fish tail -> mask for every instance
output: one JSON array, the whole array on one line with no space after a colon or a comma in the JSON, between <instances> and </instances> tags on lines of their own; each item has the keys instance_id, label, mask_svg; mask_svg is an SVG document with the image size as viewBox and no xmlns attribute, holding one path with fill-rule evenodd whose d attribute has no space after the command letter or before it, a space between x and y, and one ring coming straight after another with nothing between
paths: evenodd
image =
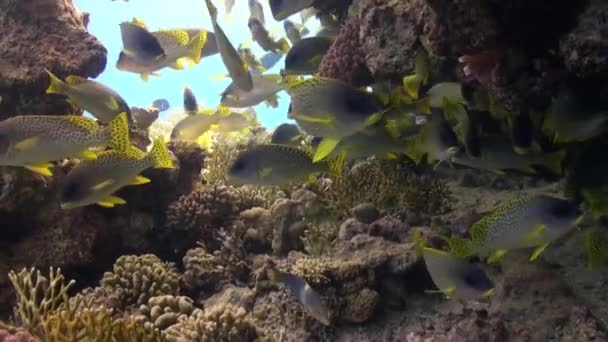
<instances>
[{"instance_id":1,"label":"fish tail","mask_svg":"<svg viewBox=\"0 0 608 342\"><path fill-rule=\"evenodd\" d=\"M152 159L154 168L173 168L174 166L172 158L170 153L163 139L158 137L154 142L150 155Z\"/></svg>"},{"instance_id":2,"label":"fish tail","mask_svg":"<svg viewBox=\"0 0 608 342\"><path fill-rule=\"evenodd\" d=\"M126 151L130 148L131 144L129 133L129 122L128 117L126 112L122 112L115 117L109 124L106 128L106 134L108 134L110 139L109 146L112 149L120 151Z\"/></svg>"},{"instance_id":3,"label":"fish tail","mask_svg":"<svg viewBox=\"0 0 608 342\"><path fill-rule=\"evenodd\" d=\"M205 45L207 41L207 30L201 30L201 32L191 39L188 45L188 52L186 56L190 58L196 64L200 63L202 49Z\"/></svg>"},{"instance_id":4,"label":"fish tail","mask_svg":"<svg viewBox=\"0 0 608 342\"><path fill-rule=\"evenodd\" d=\"M587 265L589 270L596 270L607 265L608 263L608 240L601 234L599 232L588 229L584 234L584 247L585 253L587 257Z\"/></svg>"},{"instance_id":5,"label":"fish tail","mask_svg":"<svg viewBox=\"0 0 608 342\"><path fill-rule=\"evenodd\" d=\"M60 79L47 69L45 69L45 70L49 76L50 80L50 83L46 91L47 94L65 94L66 91L68 87L68 85Z\"/></svg>"},{"instance_id":6,"label":"fish tail","mask_svg":"<svg viewBox=\"0 0 608 342\"><path fill-rule=\"evenodd\" d=\"M566 155L566 151L565 150L561 150L549 154L546 156L545 165L550 171L557 175L561 175L562 173L562 162L564 159Z\"/></svg>"},{"instance_id":7,"label":"fish tail","mask_svg":"<svg viewBox=\"0 0 608 342\"><path fill-rule=\"evenodd\" d=\"M283 37L278 42L281 51L285 54L287 54L288 53L290 49L290 45L288 40L287 39Z\"/></svg>"}]
</instances>

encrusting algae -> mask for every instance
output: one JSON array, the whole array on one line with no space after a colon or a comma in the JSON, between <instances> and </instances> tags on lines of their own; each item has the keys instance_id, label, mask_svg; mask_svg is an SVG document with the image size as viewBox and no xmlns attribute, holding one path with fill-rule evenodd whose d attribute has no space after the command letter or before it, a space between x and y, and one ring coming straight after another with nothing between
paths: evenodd
<instances>
[{"instance_id":1,"label":"encrusting algae","mask_svg":"<svg viewBox=\"0 0 608 342\"><path fill-rule=\"evenodd\" d=\"M71 1L10 1L0 4L0 20L7 43L0 51L0 144L0 224L0 341L181 341L373 341L381 339L405 341L608 341L608 302L605 295L608 238L605 223L608 212L608 169L604 160L608 125L606 45L601 33L608 32L607 9L602 0L525 2L317 0L223 1L201 0L182 10L194 14L188 28L164 15L162 23L152 17L169 9L157 4L106 31L122 42L121 51L107 50L86 30L90 18L93 31L112 21L78 10ZM122 13L143 0L106 1L108 8ZM104 68L136 81L116 83L114 78L97 79ZM156 84L162 84L163 93L149 97Z\"/></svg>"}]
</instances>

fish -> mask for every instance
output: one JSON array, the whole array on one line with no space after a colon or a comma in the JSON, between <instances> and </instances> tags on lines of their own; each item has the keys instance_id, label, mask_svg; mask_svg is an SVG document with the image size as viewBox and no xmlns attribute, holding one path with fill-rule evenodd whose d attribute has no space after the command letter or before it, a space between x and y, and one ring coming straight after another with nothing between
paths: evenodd
<instances>
[{"instance_id":1,"label":"fish","mask_svg":"<svg viewBox=\"0 0 608 342\"><path fill-rule=\"evenodd\" d=\"M323 58L333 43L332 39L325 37L311 37L309 38L305 38L294 44L287 54L285 60L285 72L289 75L311 75L317 73Z\"/></svg>"},{"instance_id":2,"label":"fish","mask_svg":"<svg viewBox=\"0 0 608 342\"><path fill-rule=\"evenodd\" d=\"M588 270L593 271L604 268L608 265L608 240L606 237L605 233L598 229L586 229L583 236L584 248L587 260L587 266Z\"/></svg>"},{"instance_id":3,"label":"fish","mask_svg":"<svg viewBox=\"0 0 608 342\"><path fill-rule=\"evenodd\" d=\"M474 157L479 157L481 152L480 150L479 133L471 113L462 103L452 103L444 97L443 113L452 126L454 132L464 147L467 154Z\"/></svg>"},{"instance_id":4,"label":"fish","mask_svg":"<svg viewBox=\"0 0 608 342\"><path fill-rule=\"evenodd\" d=\"M69 158L96 159L96 154L90 149L109 147L118 150L125 150L130 143L127 113L120 113L106 126L101 126L93 119L81 116L70 115L64 116L40 115L15 116L0 122L0 165L15 166L22 166L29 170L45 176L52 176L50 162Z\"/></svg>"},{"instance_id":5,"label":"fish","mask_svg":"<svg viewBox=\"0 0 608 342\"><path fill-rule=\"evenodd\" d=\"M273 132L271 136L271 144L280 145L300 146L303 139L303 132L294 124L285 123L278 126Z\"/></svg>"},{"instance_id":6,"label":"fish","mask_svg":"<svg viewBox=\"0 0 608 342\"><path fill-rule=\"evenodd\" d=\"M288 19L283 22L285 32L287 37L291 43L293 45L300 41L302 37L309 33L308 29L303 25L294 23Z\"/></svg>"},{"instance_id":7,"label":"fish","mask_svg":"<svg viewBox=\"0 0 608 342\"><path fill-rule=\"evenodd\" d=\"M492 295L494 288L494 284L483 269L477 263L473 263L464 258L457 257L445 251L440 250L428 247L423 247L423 257L426 268L435 286L449 299L455 298L467 301L480 299Z\"/></svg>"},{"instance_id":8,"label":"fish","mask_svg":"<svg viewBox=\"0 0 608 342\"><path fill-rule=\"evenodd\" d=\"M305 312L318 321L327 326L331 325L330 311L324 302L319 293L312 288L305 280L298 276L290 273L279 271L275 269L271 269L271 280L275 282L280 282L288 289L291 295L295 297L302 306Z\"/></svg>"},{"instance_id":9,"label":"fish","mask_svg":"<svg viewBox=\"0 0 608 342\"><path fill-rule=\"evenodd\" d=\"M232 20L231 12L235 4L235 0L222 0L224 3L225 10L226 16L226 21L230 23Z\"/></svg>"},{"instance_id":10,"label":"fish","mask_svg":"<svg viewBox=\"0 0 608 342\"><path fill-rule=\"evenodd\" d=\"M441 108L444 103L444 98L448 100L451 103L468 104L463 94L462 84L455 82L442 82L434 85L426 91L425 96L430 98L430 106L434 108Z\"/></svg>"},{"instance_id":11,"label":"fish","mask_svg":"<svg viewBox=\"0 0 608 342\"><path fill-rule=\"evenodd\" d=\"M410 139L405 151L406 155L417 163L421 163L422 157L426 154L429 162L437 161L435 167L444 162L451 163L453 156L457 154L461 149L458 139L448 122L441 113L434 111L425 125L421 129L421 133Z\"/></svg>"},{"instance_id":12,"label":"fish","mask_svg":"<svg viewBox=\"0 0 608 342\"><path fill-rule=\"evenodd\" d=\"M252 49L240 46L238 49L239 54L244 62L248 67L249 71L252 75L259 75L267 71L267 68L257 58L251 50Z\"/></svg>"},{"instance_id":13,"label":"fish","mask_svg":"<svg viewBox=\"0 0 608 342\"><path fill-rule=\"evenodd\" d=\"M332 39L336 38L340 31L341 25L340 21L334 16L329 14L321 13L317 13L317 17L318 17L321 25L321 29L316 33L316 36L321 37L327 37Z\"/></svg>"},{"instance_id":14,"label":"fish","mask_svg":"<svg viewBox=\"0 0 608 342\"><path fill-rule=\"evenodd\" d=\"M536 167L542 167L556 175L562 175L562 162L566 155L566 150L559 150L547 153L540 151L531 151L524 155L516 153L508 140L494 137L485 137L480 140L480 157L471 157L462 151L453 156L451 161L456 164L494 172L498 174L504 174L504 170L516 170L524 173L531 174L537 173Z\"/></svg>"},{"instance_id":15,"label":"fish","mask_svg":"<svg viewBox=\"0 0 608 342\"><path fill-rule=\"evenodd\" d=\"M248 5L250 13L250 17L257 19L258 21L262 23L262 25L265 25L265 18L264 11L263 7L259 1L255 0L248 0Z\"/></svg>"},{"instance_id":16,"label":"fish","mask_svg":"<svg viewBox=\"0 0 608 342\"><path fill-rule=\"evenodd\" d=\"M225 133L236 132L240 131L244 134L248 132L252 128L254 128L257 124L254 113L250 111L248 112L235 112L229 109L230 108L220 107L220 117L216 124L215 129L220 132Z\"/></svg>"},{"instance_id":17,"label":"fish","mask_svg":"<svg viewBox=\"0 0 608 342\"><path fill-rule=\"evenodd\" d=\"M300 18L303 26L307 21L317 13L316 9L314 7L310 7L305 9L300 12Z\"/></svg>"},{"instance_id":18,"label":"fish","mask_svg":"<svg viewBox=\"0 0 608 342\"><path fill-rule=\"evenodd\" d=\"M581 97L572 91L563 91L551 104L543 122L542 130L551 137L555 143L583 142L594 138L605 132L608 127L608 109L597 108L592 105L587 105Z\"/></svg>"},{"instance_id":19,"label":"fish","mask_svg":"<svg viewBox=\"0 0 608 342\"><path fill-rule=\"evenodd\" d=\"M550 243L570 232L583 219L583 214L577 203L561 198L545 195L527 195L517 197L504 204L471 226L469 230L470 238L464 238L454 237L446 238L451 252L461 257L476 256L487 258L489 263L498 263L510 249L535 248L530 257L531 261L535 260L546 248Z\"/></svg>"},{"instance_id":20,"label":"fish","mask_svg":"<svg viewBox=\"0 0 608 342\"><path fill-rule=\"evenodd\" d=\"M290 48L289 43L286 38L282 38L278 40L274 40L261 22L256 18L250 17L248 22L248 26L252 34L252 38L264 51L276 53L281 52L285 54L288 52Z\"/></svg>"},{"instance_id":21,"label":"fish","mask_svg":"<svg viewBox=\"0 0 608 342\"><path fill-rule=\"evenodd\" d=\"M152 107L149 108L131 107L131 112L136 125L140 129L146 130L158 119L160 111L156 107Z\"/></svg>"},{"instance_id":22,"label":"fish","mask_svg":"<svg viewBox=\"0 0 608 342\"><path fill-rule=\"evenodd\" d=\"M88 80L77 76L71 75L66 78L65 82L60 79L51 72L45 69L50 79L50 83L46 91L47 94L58 94L68 97L67 101L76 106L90 113L101 122L105 123L109 123L119 114L125 112L130 122L131 118L130 108L126 102L118 93L106 86L93 80Z\"/></svg>"},{"instance_id":23,"label":"fish","mask_svg":"<svg viewBox=\"0 0 608 342\"><path fill-rule=\"evenodd\" d=\"M252 77L247 67L242 61L238 52L231 43L217 22L217 10L210 0L205 0L210 17L213 25L216 41L223 63L226 67L233 82L240 90L247 92L251 91L253 88L253 84Z\"/></svg>"},{"instance_id":24,"label":"fish","mask_svg":"<svg viewBox=\"0 0 608 342\"><path fill-rule=\"evenodd\" d=\"M428 84L429 72L429 59L428 55L424 49L421 49L419 53L416 55L415 62L415 69L413 75L409 75L404 77L403 82L405 88L409 96L414 99L418 99L419 95L419 88L427 84Z\"/></svg>"},{"instance_id":25,"label":"fish","mask_svg":"<svg viewBox=\"0 0 608 342\"><path fill-rule=\"evenodd\" d=\"M152 107L156 108L160 112L162 112L168 110L170 107L169 101L166 99L157 99L152 103Z\"/></svg>"},{"instance_id":26,"label":"fish","mask_svg":"<svg viewBox=\"0 0 608 342\"><path fill-rule=\"evenodd\" d=\"M183 96L183 101L184 111L185 111L187 115L195 115L197 114L199 110L197 100L192 91L189 87L184 87Z\"/></svg>"},{"instance_id":27,"label":"fish","mask_svg":"<svg viewBox=\"0 0 608 342\"><path fill-rule=\"evenodd\" d=\"M222 93L220 102L222 106L234 108L244 108L254 106L265 101L271 101L275 98L277 93L283 89L283 86L280 75L269 75L252 75L253 87L250 91L244 91L238 87L233 81Z\"/></svg>"},{"instance_id":28,"label":"fish","mask_svg":"<svg viewBox=\"0 0 608 342\"><path fill-rule=\"evenodd\" d=\"M96 160L85 160L76 165L65 177L60 193L60 205L62 209L70 209L95 204L110 208L127 202L113 193L126 186L149 183L151 180L139 174L149 168L174 168L171 155L162 139L156 139L153 144L151 151L146 153L132 146L122 151L114 150L105 151L99 154Z\"/></svg>"},{"instance_id":29,"label":"fish","mask_svg":"<svg viewBox=\"0 0 608 342\"><path fill-rule=\"evenodd\" d=\"M513 147L515 152L519 154L527 154L532 148L533 141L534 127L532 120L528 111L523 111L518 114L513 116L511 119L511 136Z\"/></svg>"},{"instance_id":30,"label":"fish","mask_svg":"<svg viewBox=\"0 0 608 342\"><path fill-rule=\"evenodd\" d=\"M269 0L269 3L271 10L273 16L276 21L282 21L290 16L310 7L314 4L314 0Z\"/></svg>"},{"instance_id":31,"label":"fish","mask_svg":"<svg viewBox=\"0 0 608 342\"><path fill-rule=\"evenodd\" d=\"M129 22L122 22L120 26L124 52L138 61L147 62L157 61L165 59L167 56L164 50L155 36L144 27L135 23Z\"/></svg>"},{"instance_id":32,"label":"fish","mask_svg":"<svg viewBox=\"0 0 608 342\"><path fill-rule=\"evenodd\" d=\"M608 144L597 142L579 146L569 158L570 160L567 165L566 170L566 179L564 189L564 195L571 200L583 203L588 214L595 219L598 220L604 216L608 215L608 160L600 157L608 150Z\"/></svg>"},{"instance_id":33,"label":"fish","mask_svg":"<svg viewBox=\"0 0 608 342\"><path fill-rule=\"evenodd\" d=\"M195 141L199 137L210 129L212 125L217 124L221 116L210 110L203 110L205 111L200 111L196 114L187 116L178 122L173 129L170 136L172 140Z\"/></svg>"},{"instance_id":34,"label":"fish","mask_svg":"<svg viewBox=\"0 0 608 342\"><path fill-rule=\"evenodd\" d=\"M265 185L285 185L300 181L313 181L315 173L326 172L339 176L341 173L343 159L337 158L330 161L313 162L313 156L312 152L305 149L291 146L267 144L262 144L253 146L240 153L229 169L228 178L231 183L238 184Z\"/></svg>"},{"instance_id":35,"label":"fish","mask_svg":"<svg viewBox=\"0 0 608 342\"><path fill-rule=\"evenodd\" d=\"M163 30L151 32L165 52L166 57L161 59L148 60L144 61L138 59L128 50L124 50L120 52L116 65L117 70L132 72L139 74L143 80L147 80L150 75L158 76L157 71L166 67L170 67L177 70L181 70L185 68L185 62L192 62L197 65L200 61L202 52L207 44L208 38L212 38L207 30L201 29L175 29L171 30ZM144 25L139 21L134 18L134 22L138 25Z\"/></svg>"},{"instance_id":36,"label":"fish","mask_svg":"<svg viewBox=\"0 0 608 342\"><path fill-rule=\"evenodd\" d=\"M285 75L285 90L291 96L291 101L289 117L295 120L302 130L311 135L322 137L322 141L317 148L314 158L315 162L323 159L336 147L341 138L354 134L375 123L381 119L386 110L375 95L353 87L339 80L317 76L307 79L303 79L293 76Z\"/></svg>"}]
</instances>

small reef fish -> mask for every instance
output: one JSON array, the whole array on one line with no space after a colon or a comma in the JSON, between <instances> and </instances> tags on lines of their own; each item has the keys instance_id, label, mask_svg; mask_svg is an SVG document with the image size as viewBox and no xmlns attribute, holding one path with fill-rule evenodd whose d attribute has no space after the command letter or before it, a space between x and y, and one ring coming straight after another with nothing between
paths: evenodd
<instances>
[{"instance_id":1,"label":"small reef fish","mask_svg":"<svg viewBox=\"0 0 608 342\"><path fill-rule=\"evenodd\" d=\"M281 145L300 146L302 141L303 136L303 132L299 129L297 125L286 123L284 123L275 128L271 137L271 144Z\"/></svg>"},{"instance_id":2,"label":"small reef fish","mask_svg":"<svg viewBox=\"0 0 608 342\"><path fill-rule=\"evenodd\" d=\"M604 268L608 265L608 239L605 234L606 233L596 229L587 229L584 233L584 248L587 259L587 268L592 271Z\"/></svg>"},{"instance_id":3,"label":"small reef fish","mask_svg":"<svg viewBox=\"0 0 608 342\"><path fill-rule=\"evenodd\" d=\"M124 99L118 93L106 86L98 82L92 80L88 80L77 76L68 76L65 82L61 80L50 71L46 70L50 78L50 83L46 91L49 94L59 94L68 97L68 102L90 113L101 122L105 123L109 123L119 114L123 112L127 113L129 120L131 119L130 108Z\"/></svg>"},{"instance_id":4,"label":"small reef fish","mask_svg":"<svg viewBox=\"0 0 608 342\"><path fill-rule=\"evenodd\" d=\"M307 35L309 32L307 28L303 25L294 23L288 19L283 22L285 32L287 37L293 46L295 44L301 40L303 36Z\"/></svg>"},{"instance_id":5,"label":"small reef fish","mask_svg":"<svg viewBox=\"0 0 608 342\"><path fill-rule=\"evenodd\" d=\"M305 9L300 12L300 18L303 26L307 21L317 13L316 9L314 7L310 7Z\"/></svg>"},{"instance_id":6,"label":"small reef fish","mask_svg":"<svg viewBox=\"0 0 608 342\"><path fill-rule=\"evenodd\" d=\"M421 86L428 84L429 72L429 58L427 54L423 48L417 55L415 61L415 71L413 75L409 75L403 78L403 83L405 88L409 96L414 99L418 99L419 95L419 90Z\"/></svg>"},{"instance_id":7,"label":"small reef fish","mask_svg":"<svg viewBox=\"0 0 608 342\"><path fill-rule=\"evenodd\" d=\"M292 15L312 6L315 0L269 0L269 3L271 10L273 16L276 21L281 21L287 18Z\"/></svg>"},{"instance_id":8,"label":"small reef fish","mask_svg":"<svg viewBox=\"0 0 608 342\"><path fill-rule=\"evenodd\" d=\"M285 75L285 89L291 98L289 118L293 118L306 133L323 138L315 153L314 162L319 161L329 155L343 137L350 136L379 121L386 110L382 106L376 96L368 92L354 88L347 84L338 80L316 76L309 79L303 79L293 76Z\"/></svg>"},{"instance_id":9,"label":"small reef fish","mask_svg":"<svg viewBox=\"0 0 608 342\"><path fill-rule=\"evenodd\" d=\"M70 158L95 159L97 155L90 148L109 147L120 150L126 149L129 143L129 127L126 113L121 113L107 126L101 127L95 120L80 116L52 116L38 115L18 116L10 118L0 122L0 165L22 166L34 172L47 176L52 175L50 162Z\"/></svg>"},{"instance_id":10,"label":"small reef fish","mask_svg":"<svg viewBox=\"0 0 608 342\"><path fill-rule=\"evenodd\" d=\"M455 298L467 301L472 300L477 300L492 294L494 287L493 283L479 265L470 262L464 258L460 258L446 252L432 248L423 247L423 257L427 270L435 285L448 299Z\"/></svg>"},{"instance_id":11,"label":"small reef fish","mask_svg":"<svg viewBox=\"0 0 608 342\"><path fill-rule=\"evenodd\" d=\"M554 152L546 153L539 151L531 151L524 155L516 153L513 148L508 139L482 138L479 144L480 148L480 157L472 157L461 151L455 155L451 160L454 164L462 165L472 168L485 170L494 172L499 174L503 174L505 170L515 170L529 174L534 174L539 171L534 167L541 167L556 175L562 175L562 162L566 155L566 150L559 150Z\"/></svg>"},{"instance_id":12,"label":"small reef fish","mask_svg":"<svg viewBox=\"0 0 608 342\"><path fill-rule=\"evenodd\" d=\"M174 168L171 155L162 139L156 139L150 152L146 153L132 146L124 151L111 150L100 153L96 160L85 160L78 164L67 174L61 190L60 201L62 209L70 209L95 204L105 207L113 207L120 204L126 204L125 200L112 194L125 186L145 184L151 181L147 177L140 176L141 172L149 168Z\"/></svg>"},{"instance_id":13,"label":"small reef fish","mask_svg":"<svg viewBox=\"0 0 608 342\"><path fill-rule=\"evenodd\" d=\"M209 110L203 110L195 114L186 116L175 125L171 133L171 140L177 140L194 141L203 134L210 129L212 125L217 124L220 118L221 117L214 112Z\"/></svg>"},{"instance_id":14,"label":"small reef fish","mask_svg":"<svg viewBox=\"0 0 608 342\"><path fill-rule=\"evenodd\" d=\"M294 44L287 54L285 60L285 73L289 75L311 75L317 73L323 58L333 43L332 39L325 37L311 37L309 38L305 38Z\"/></svg>"},{"instance_id":15,"label":"small reef fish","mask_svg":"<svg viewBox=\"0 0 608 342\"><path fill-rule=\"evenodd\" d=\"M318 292L313 289L305 280L298 276L293 274L279 271L275 269L271 269L271 280L275 282L280 282L289 290L290 294L298 300L302 306L305 312L326 326L331 326L330 312Z\"/></svg>"},{"instance_id":16,"label":"small reef fish","mask_svg":"<svg viewBox=\"0 0 608 342\"><path fill-rule=\"evenodd\" d=\"M157 99L152 103L152 107L156 108L159 112L163 112L169 109L170 108L170 104L168 100L166 99Z\"/></svg>"},{"instance_id":17,"label":"small reef fish","mask_svg":"<svg viewBox=\"0 0 608 342\"><path fill-rule=\"evenodd\" d=\"M583 216L578 204L564 199L543 195L521 196L504 204L488 215L470 227L470 239L454 237L447 238L451 251L456 255L463 257L475 255L484 258L488 257L488 263L497 263L509 250L527 248L536 248L530 257L531 261L536 259L546 248L549 244L569 232L581 221Z\"/></svg>"},{"instance_id":18,"label":"small reef fish","mask_svg":"<svg viewBox=\"0 0 608 342\"><path fill-rule=\"evenodd\" d=\"M405 154L417 163L421 162L423 156L426 154L429 162L437 161L435 167L444 162L450 163L453 158L460 150L460 146L456 135L443 115L435 111L431 116L427 123L421 129L421 133L410 139L410 142L406 148Z\"/></svg>"},{"instance_id":19,"label":"small reef fish","mask_svg":"<svg viewBox=\"0 0 608 342\"><path fill-rule=\"evenodd\" d=\"M257 59L257 58L251 50L250 48L243 47L239 47L238 51L240 56L243 61L247 66L249 70L252 75L259 75L267 71L267 68L263 65L261 61Z\"/></svg>"},{"instance_id":20,"label":"small reef fish","mask_svg":"<svg viewBox=\"0 0 608 342\"><path fill-rule=\"evenodd\" d=\"M587 213L596 220L604 216L608 215L608 160L600 157L608 150L608 144L597 142L577 149L570 157L571 161L566 169L566 182L564 191L564 195L568 198L580 203L583 203Z\"/></svg>"},{"instance_id":21,"label":"small reef fish","mask_svg":"<svg viewBox=\"0 0 608 342\"><path fill-rule=\"evenodd\" d=\"M210 17L213 25L217 46L222 60L227 69L230 76L236 86L241 90L247 92L253 90L253 83L251 75L248 69L241 59L238 52L231 43L217 22L217 10L210 0L205 0Z\"/></svg>"},{"instance_id":22,"label":"small reef fish","mask_svg":"<svg viewBox=\"0 0 608 342\"><path fill-rule=\"evenodd\" d=\"M453 130L456 135L465 148L465 150L469 156L479 157L481 153L479 143L479 131L469 110L462 104L458 103L453 103L444 98L443 111L446 120L452 124Z\"/></svg>"},{"instance_id":23,"label":"small reef fish","mask_svg":"<svg viewBox=\"0 0 608 342\"><path fill-rule=\"evenodd\" d=\"M289 51L290 48L289 43L286 38L282 38L278 40L274 40L261 22L257 18L251 17L248 22L248 26L252 35L252 38L264 51L276 53L281 52L285 54Z\"/></svg>"},{"instance_id":24,"label":"small reef fish","mask_svg":"<svg viewBox=\"0 0 608 342\"><path fill-rule=\"evenodd\" d=\"M283 89L281 78L279 75L252 75L253 87L250 91L245 91L241 89L233 82L225 89L221 95L221 105L226 107L237 108L244 108L254 106L265 101L272 101L277 95L275 94Z\"/></svg>"},{"instance_id":25,"label":"small reef fish","mask_svg":"<svg viewBox=\"0 0 608 342\"><path fill-rule=\"evenodd\" d=\"M337 158L331 161L313 162L312 156L312 152L304 149L290 146L267 144L253 146L240 153L230 168L228 173L230 181L239 184L266 185L284 185L299 181L307 181L313 179L313 174L320 172L328 172L337 175L341 174L343 159Z\"/></svg>"},{"instance_id":26,"label":"small reef fish","mask_svg":"<svg viewBox=\"0 0 608 342\"><path fill-rule=\"evenodd\" d=\"M183 96L183 101L184 111L185 111L187 115L196 115L198 112L198 105L197 100L192 91L189 87L184 87Z\"/></svg>"},{"instance_id":27,"label":"small reef fish","mask_svg":"<svg viewBox=\"0 0 608 342\"><path fill-rule=\"evenodd\" d=\"M155 107L151 107L146 109L138 107L132 107L131 112L137 128L145 130L147 129L158 119L160 111Z\"/></svg>"},{"instance_id":28,"label":"small reef fish","mask_svg":"<svg viewBox=\"0 0 608 342\"><path fill-rule=\"evenodd\" d=\"M232 17L231 13L236 1L237 0L222 0L224 3L225 10L226 16L226 21L230 23L232 21Z\"/></svg>"},{"instance_id":29,"label":"small reef fish","mask_svg":"<svg viewBox=\"0 0 608 342\"><path fill-rule=\"evenodd\" d=\"M207 30L197 29L174 29L151 32L165 52L166 57L147 61L143 61L137 58L128 50L121 51L116 66L118 70L131 72L139 74L144 80L148 79L150 75L159 75L155 72L166 67L170 67L177 70L181 70L185 68L185 62L192 62L197 65L200 62L202 51L209 37ZM134 19L134 24L146 27L141 21Z\"/></svg>"},{"instance_id":30,"label":"small reef fish","mask_svg":"<svg viewBox=\"0 0 608 342\"><path fill-rule=\"evenodd\" d=\"M220 118L215 125L217 126L216 130L223 133L237 132L241 132L246 133L252 128L256 125L255 120L247 115L246 113L240 113L232 112L227 115Z\"/></svg>"},{"instance_id":31,"label":"small reef fish","mask_svg":"<svg viewBox=\"0 0 608 342\"><path fill-rule=\"evenodd\" d=\"M143 62L159 61L167 57L164 50L155 36L139 24L128 22L124 22L120 24L122 42L123 44L123 52L138 61Z\"/></svg>"},{"instance_id":32,"label":"small reef fish","mask_svg":"<svg viewBox=\"0 0 608 342\"><path fill-rule=\"evenodd\" d=\"M444 103L444 98L451 103L456 103L465 104L467 103L463 94L462 84L455 82L442 82L434 85L426 91L425 96L430 98L430 106L434 108L442 108Z\"/></svg>"},{"instance_id":33,"label":"small reef fish","mask_svg":"<svg viewBox=\"0 0 608 342\"><path fill-rule=\"evenodd\" d=\"M258 21L262 23L262 25L265 25L265 18L264 11L263 7L259 1L255 0L248 0L248 5L250 13L250 17L257 19Z\"/></svg>"}]
</instances>

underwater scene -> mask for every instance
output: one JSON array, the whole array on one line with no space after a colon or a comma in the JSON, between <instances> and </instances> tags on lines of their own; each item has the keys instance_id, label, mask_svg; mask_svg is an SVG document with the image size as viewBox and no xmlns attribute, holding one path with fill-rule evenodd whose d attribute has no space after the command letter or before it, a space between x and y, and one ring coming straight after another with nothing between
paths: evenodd
<instances>
[{"instance_id":1,"label":"underwater scene","mask_svg":"<svg viewBox=\"0 0 608 342\"><path fill-rule=\"evenodd\" d=\"M608 1L597 0L0 0L0 342L268 342L397 342L608 341Z\"/></svg>"}]
</instances>

